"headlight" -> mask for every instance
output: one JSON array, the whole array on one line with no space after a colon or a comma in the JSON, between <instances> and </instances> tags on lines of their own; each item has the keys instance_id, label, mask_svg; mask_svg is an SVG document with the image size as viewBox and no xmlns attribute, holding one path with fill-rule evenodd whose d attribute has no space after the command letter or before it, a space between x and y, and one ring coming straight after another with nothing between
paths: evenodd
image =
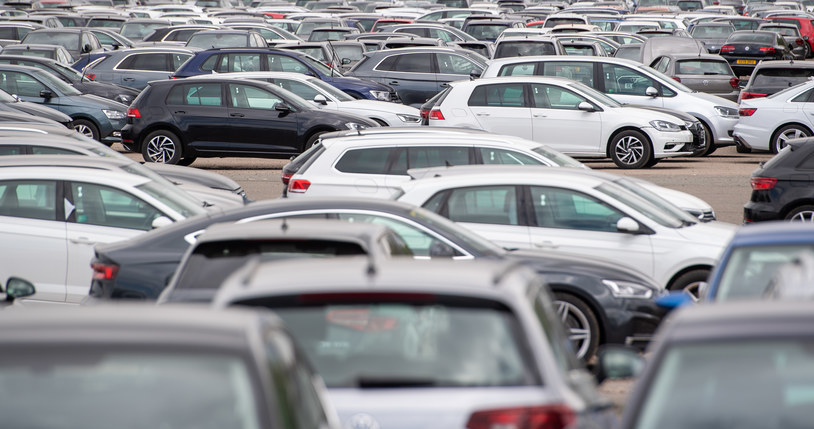
<instances>
[{"instance_id":1,"label":"headlight","mask_svg":"<svg viewBox=\"0 0 814 429\"><path fill-rule=\"evenodd\" d=\"M390 94L388 91L378 91L372 90L368 92L376 99L382 101L391 101Z\"/></svg>"},{"instance_id":2,"label":"headlight","mask_svg":"<svg viewBox=\"0 0 814 429\"><path fill-rule=\"evenodd\" d=\"M420 116L409 115L403 114L398 114L396 115L402 122L411 123L418 123L422 120Z\"/></svg>"},{"instance_id":3,"label":"headlight","mask_svg":"<svg viewBox=\"0 0 814 429\"><path fill-rule=\"evenodd\" d=\"M114 110L102 109L103 112L108 119L124 119L127 117L126 116L125 112Z\"/></svg>"},{"instance_id":4,"label":"headlight","mask_svg":"<svg viewBox=\"0 0 814 429\"><path fill-rule=\"evenodd\" d=\"M721 106L715 106L714 108L716 112L719 116L727 117L731 117L738 118L738 109L736 108L732 108Z\"/></svg>"},{"instance_id":5,"label":"headlight","mask_svg":"<svg viewBox=\"0 0 814 429\"><path fill-rule=\"evenodd\" d=\"M113 99L116 101L126 105L130 105L133 100L133 97L129 95L123 94L119 94Z\"/></svg>"},{"instance_id":6,"label":"headlight","mask_svg":"<svg viewBox=\"0 0 814 429\"><path fill-rule=\"evenodd\" d=\"M653 293L652 289L642 285L630 282L622 281L602 280L602 283L609 288L614 297L619 298L648 299L652 297Z\"/></svg>"},{"instance_id":7,"label":"headlight","mask_svg":"<svg viewBox=\"0 0 814 429\"><path fill-rule=\"evenodd\" d=\"M367 126L366 125L353 122L349 122L344 124L349 130L359 130L367 128Z\"/></svg>"},{"instance_id":8,"label":"headlight","mask_svg":"<svg viewBox=\"0 0 814 429\"><path fill-rule=\"evenodd\" d=\"M676 132L681 131L681 126L668 121L658 120L654 120L649 123L652 127L659 131L668 132Z\"/></svg>"}]
</instances>

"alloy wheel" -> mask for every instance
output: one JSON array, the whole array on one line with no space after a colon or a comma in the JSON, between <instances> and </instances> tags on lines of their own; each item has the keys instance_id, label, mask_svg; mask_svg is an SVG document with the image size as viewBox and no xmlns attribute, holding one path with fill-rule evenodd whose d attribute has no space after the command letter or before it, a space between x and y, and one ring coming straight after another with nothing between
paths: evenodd
<instances>
[{"instance_id":1,"label":"alloy wheel","mask_svg":"<svg viewBox=\"0 0 814 429\"><path fill-rule=\"evenodd\" d=\"M778 136L776 145L777 145L776 151L779 152L781 150L787 145L787 141L793 139L809 137L805 131L798 128L790 128L780 133Z\"/></svg>"},{"instance_id":2,"label":"alloy wheel","mask_svg":"<svg viewBox=\"0 0 814 429\"><path fill-rule=\"evenodd\" d=\"M614 149L618 159L624 163L630 165L635 164L641 160L644 155L644 143L639 139L633 136L625 136L619 140Z\"/></svg>"},{"instance_id":3,"label":"alloy wheel","mask_svg":"<svg viewBox=\"0 0 814 429\"><path fill-rule=\"evenodd\" d=\"M582 358L586 355L591 343L591 334L590 324L586 315L576 306L568 302L556 300L555 303L558 314L568 330L568 336L574 347L575 352L578 358Z\"/></svg>"},{"instance_id":4,"label":"alloy wheel","mask_svg":"<svg viewBox=\"0 0 814 429\"><path fill-rule=\"evenodd\" d=\"M94 133L92 129L87 125L83 124L77 124L74 128L76 131L87 137L91 139L95 139Z\"/></svg>"},{"instance_id":5,"label":"alloy wheel","mask_svg":"<svg viewBox=\"0 0 814 429\"><path fill-rule=\"evenodd\" d=\"M805 211L799 211L788 219L793 222L797 222L814 223L814 211L807 210Z\"/></svg>"},{"instance_id":6,"label":"alloy wheel","mask_svg":"<svg viewBox=\"0 0 814 429\"><path fill-rule=\"evenodd\" d=\"M168 163L175 155L177 149L175 141L164 135L157 135L148 141L147 146L147 154L150 159L157 163Z\"/></svg>"}]
</instances>

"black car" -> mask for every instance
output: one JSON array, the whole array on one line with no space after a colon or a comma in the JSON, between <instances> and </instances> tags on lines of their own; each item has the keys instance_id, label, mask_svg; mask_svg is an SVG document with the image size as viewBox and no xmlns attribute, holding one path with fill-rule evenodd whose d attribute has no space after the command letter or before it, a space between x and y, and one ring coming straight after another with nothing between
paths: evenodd
<instances>
[{"instance_id":1,"label":"black car","mask_svg":"<svg viewBox=\"0 0 814 429\"><path fill-rule=\"evenodd\" d=\"M166 285L186 251L197 235L214 223L286 217L322 218L385 224L396 231L416 256L424 258L482 258L491 259L512 258L542 274L562 306L563 316L575 335L578 330L583 334L578 340L591 342L586 354L592 354L600 343L623 343L647 339L659 323L662 313L653 300L659 289L651 280L636 272L602 261L548 252L509 252L490 243L446 219L422 209L399 202L370 199L328 199L315 198L256 202L242 208L188 219L141 235L129 241L97 246L92 264L95 273L89 297L100 299L156 299ZM623 296L612 288L621 288L629 295Z\"/></svg>"},{"instance_id":2,"label":"black car","mask_svg":"<svg viewBox=\"0 0 814 429\"><path fill-rule=\"evenodd\" d=\"M151 81L129 108L127 114L127 123L122 130L122 143L129 149L142 152L145 161L187 165L199 157L245 156L250 157L286 158L299 153L311 146L323 132L378 126L376 122L362 117L319 109L297 96L273 84L252 80L238 81L221 78L210 79L205 77L180 80Z\"/></svg>"},{"instance_id":3,"label":"black car","mask_svg":"<svg viewBox=\"0 0 814 429\"><path fill-rule=\"evenodd\" d=\"M735 73L740 76L750 74L758 63L763 60L787 60L792 59L793 55L789 46L781 35L772 31L760 31L755 30L751 31L734 31L720 48L720 55L727 60Z\"/></svg>"},{"instance_id":4,"label":"black car","mask_svg":"<svg viewBox=\"0 0 814 429\"><path fill-rule=\"evenodd\" d=\"M14 64L35 67L47 71L66 83L72 86L82 93L95 95L129 105L139 93L137 90L110 83L92 81L76 70L51 59L28 56L8 55L0 55L0 64Z\"/></svg>"},{"instance_id":5,"label":"black car","mask_svg":"<svg viewBox=\"0 0 814 429\"><path fill-rule=\"evenodd\" d=\"M787 146L776 155L753 172L750 180L752 189L750 200L744 207L744 223L758 222L776 220L789 220L810 222L814 221L814 137L789 141Z\"/></svg>"}]
</instances>

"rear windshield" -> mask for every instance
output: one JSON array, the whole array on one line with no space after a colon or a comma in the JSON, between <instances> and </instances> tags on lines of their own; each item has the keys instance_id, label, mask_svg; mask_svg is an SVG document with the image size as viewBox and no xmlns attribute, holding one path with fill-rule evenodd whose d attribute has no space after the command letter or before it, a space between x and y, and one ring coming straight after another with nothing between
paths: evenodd
<instances>
[{"instance_id":1,"label":"rear windshield","mask_svg":"<svg viewBox=\"0 0 814 429\"><path fill-rule=\"evenodd\" d=\"M765 44L773 44L776 40L774 35L770 34L753 33L733 33L727 41L728 42L751 42Z\"/></svg>"},{"instance_id":2,"label":"rear windshield","mask_svg":"<svg viewBox=\"0 0 814 429\"><path fill-rule=\"evenodd\" d=\"M584 24L585 22L584 20L576 18L560 18L550 17L545 21L544 28L552 28L558 25L567 24Z\"/></svg>"},{"instance_id":3,"label":"rear windshield","mask_svg":"<svg viewBox=\"0 0 814 429\"><path fill-rule=\"evenodd\" d=\"M795 25L797 28L801 28L801 22L797 20L791 19L773 18L771 21L779 23Z\"/></svg>"},{"instance_id":4,"label":"rear windshield","mask_svg":"<svg viewBox=\"0 0 814 429\"><path fill-rule=\"evenodd\" d=\"M743 246L735 249L724 266L715 301L727 301L747 299L762 299L772 286L773 280L779 269L797 258L803 251L814 251L814 247L810 244L788 244L784 245L750 246Z\"/></svg>"},{"instance_id":5,"label":"rear windshield","mask_svg":"<svg viewBox=\"0 0 814 429\"><path fill-rule=\"evenodd\" d=\"M503 42L498 45L495 54L495 58L515 57L522 56L551 55L556 55L557 53L553 43L541 42Z\"/></svg>"},{"instance_id":6,"label":"rear windshield","mask_svg":"<svg viewBox=\"0 0 814 429\"><path fill-rule=\"evenodd\" d=\"M271 308L281 317L329 387L479 387L540 385L539 376L531 369L535 367L516 316L507 308L491 300L421 294L394 294L392 298L381 292L369 297L365 294L348 294L340 298L315 295L283 297L239 303Z\"/></svg>"},{"instance_id":7,"label":"rear windshield","mask_svg":"<svg viewBox=\"0 0 814 429\"><path fill-rule=\"evenodd\" d=\"M760 69L752 78L752 82L750 86L753 89L764 87L779 88L785 88L794 86L807 81L814 75L814 68L796 69Z\"/></svg>"},{"instance_id":8,"label":"rear windshield","mask_svg":"<svg viewBox=\"0 0 814 429\"><path fill-rule=\"evenodd\" d=\"M730 68L730 67L726 61L705 60L682 60L677 62L677 74L692 75L719 75L734 76Z\"/></svg>"},{"instance_id":9,"label":"rear windshield","mask_svg":"<svg viewBox=\"0 0 814 429\"><path fill-rule=\"evenodd\" d=\"M248 46L248 37L244 34L196 34L191 37L187 43L187 47L193 47L205 49L216 48L244 47Z\"/></svg>"},{"instance_id":10,"label":"rear windshield","mask_svg":"<svg viewBox=\"0 0 814 429\"><path fill-rule=\"evenodd\" d=\"M691 31L691 35L695 38L722 39L726 39L730 34L734 32L734 28L730 26L726 25L716 25L714 26L698 26L694 27Z\"/></svg>"},{"instance_id":11,"label":"rear windshield","mask_svg":"<svg viewBox=\"0 0 814 429\"><path fill-rule=\"evenodd\" d=\"M789 27L773 26L771 27L767 26L765 27L761 27L761 30L771 31L776 32L784 36L798 36L799 32L797 29Z\"/></svg>"},{"instance_id":12,"label":"rear windshield","mask_svg":"<svg viewBox=\"0 0 814 429\"><path fill-rule=\"evenodd\" d=\"M79 33L62 33L40 32L31 32L24 39L24 44L46 44L59 45L64 47L70 51L76 51L80 50L80 38Z\"/></svg>"}]
</instances>

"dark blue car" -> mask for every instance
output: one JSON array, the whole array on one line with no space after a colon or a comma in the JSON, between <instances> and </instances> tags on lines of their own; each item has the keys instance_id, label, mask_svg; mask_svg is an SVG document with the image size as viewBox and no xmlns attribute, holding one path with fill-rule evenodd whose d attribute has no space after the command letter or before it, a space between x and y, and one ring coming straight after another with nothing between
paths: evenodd
<instances>
[{"instance_id":1,"label":"dark blue car","mask_svg":"<svg viewBox=\"0 0 814 429\"><path fill-rule=\"evenodd\" d=\"M345 77L339 72L305 54L277 49L237 48L226 48L224 49L211 49L198 52L172 75L173 79L190 77L203 74L253 71L276 71L300 73L320 78L324 82L328 83L357 99L364 99L400 102L396 93L391 87L380 83L357 78Z\"/></svg>"}]
</instances>

